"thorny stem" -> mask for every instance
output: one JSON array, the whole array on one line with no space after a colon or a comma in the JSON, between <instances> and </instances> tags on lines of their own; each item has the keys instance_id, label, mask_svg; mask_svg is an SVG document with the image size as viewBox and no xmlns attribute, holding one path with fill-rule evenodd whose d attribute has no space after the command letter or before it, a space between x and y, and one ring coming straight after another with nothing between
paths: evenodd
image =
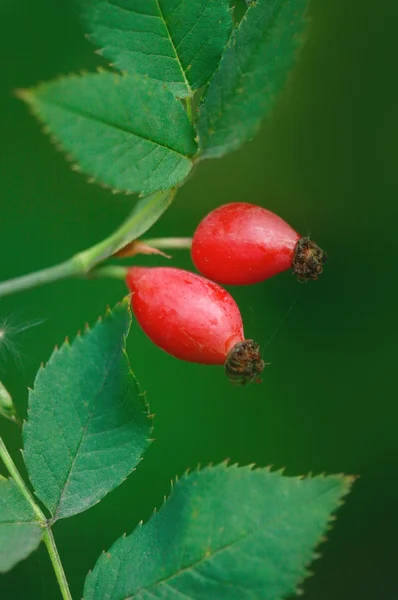
<instances>
[{"instance_id":1,"label":"thorny stem","mask_svg":"<svg viewBox=\"0 0 398 600\"><path fill-rule=\"evenodd\" d=\"M72 600L66 577L56 545L50 526L45 516L36 502L17 469L1 437L0 440L0 457L4 463L10 475L21 493L32 508L36 517L38 522L43 528L43 540L47 548L52 565L64 600Z\"/></svg>"},{"instance_id":2,"label":"thorny stem","mask_svg":"<svg viewBox=\"0 0 398 600\"><path fill-rule=\"evenodd\" d=\"M123 280L126 271L122 271L123 267L111 266L106 266L96 269L97 265L101 264L123 246L131 241L131 233L136 226L137 218L142 219L142 213L133 212L118 229L103 241L75 255L68 260L57 265L0 283L0 298L15 293L38 287L45 284L73 277L112 277ZM146 243L158 248L183 248L187 249L191 247L191 238L160 238L152 240L146 240ZM154 194L154 201L161 194L174 194L175 190Z\"/></svg>"}]
</instances>

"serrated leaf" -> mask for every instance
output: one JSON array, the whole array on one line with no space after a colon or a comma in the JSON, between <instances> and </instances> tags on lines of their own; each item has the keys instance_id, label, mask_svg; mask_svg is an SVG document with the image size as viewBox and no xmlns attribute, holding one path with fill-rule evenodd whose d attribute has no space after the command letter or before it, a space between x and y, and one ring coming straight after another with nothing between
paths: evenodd
<instances>
[{"instance_id":1,"label":"serrated leaf","mask_svg":"<svg viewBox=\"0 0 398 600\"><path fill-rule=\"evenodd\" d=\"M273 107L277 95L285 83L295 59L300 43L300 37L305 25L305 11L308 0L257 0L249 6L239 26L232 35L228 46L223 56L218 70L212 79L202 101L198 126L203 158L220 157L239 148L256 134L262 121Z\"/></svg>"},{"instance_id":2,"label":"serrated leaf","mask_svg":"<svg viewBox=\"0 0 398 600\"><path fill-rule=\"evenodd\" d=\"M304 479L287 477L267 469L228 467L224 464L192 473L176 483L167 502L144 526L138 528L128 537L119 539L108 552L100 557L92 573L86 577L84 600L116 600L127 599L142 600L153 597L169 600L188 598L202 600L237 600L249 598L253 600L278 600L295 593L298 584L306 574L306 567L313 557L313 550L327 526L331 514L339 505L350 484L349 479L342 476L318 477Z\"/></svg>"},{"instance_id":3,"label":"serrated leaf","mask_svg":"<svg viewBox=\"0 0 398 600\"><path fill-rule=\"evenodd\" d=\"M0 572L4 573L14 567L17 563L25 558L38 547L42 536L43 530L36 518L32 508L22 495L13 480L4 478L0 475Z\"/></svg>"},{"instance_id":4,"label":"serrated leaf","mask_svg":"<svg viewBox=\"0 0 398 600\"><path fill-rule=\"evenodd\" d=\"M81 512L92 506L123 481L137 465L149 444L150 424L147 407L130 369L125 351L125 339L130 328L131 316L128 297L81 337L77 337L70 346L66 341L60 349L54 351L47 366L38 371L33 389L29 395L29 415L23 429L26 466L37 495L52 513L54 520L71 516Z\"/></svg>"},{"instance_id":5,"label":"serrated leaf","mask_svg":"<svg viewBox=\"0 0 398 600\"><path fill-rule=\"evenodd\" d=\"M181 98L188 96L207 82L216 69L232 28L232 15L228 0L78 0L83 9L83 18L91 41L102 49L101 54L120 70L145 75L159 81L166 82L170 90L177 96Z\"/></svg>"},{"instance_id":6,"label":"serrated leaf","mask_svg":"<svg viewBox=\"0 0 398 600\"><path fill-rule=\"evenodd\" d=\"M14 422L17 420L17 415L15 407L13 403L12 398L8 391L0 380L0 415Z\"/></svg>"},{"instance_id":7,"label":"serrated leaf","mask_svg":"<svg viewBox=\"0 0 398 600\"><path fill-rule=\"evenodd\" d=\"M122 76L107 72L65 77L26 91L21 91L17 94L30 105L35 115L46 124L48 131L82 171L93 177L98 182L111 187L118 191L135 192L143 195L172 188L185 179L192 167L192 157L196 151L195 133L180 102L157 82L137 76Z\"/></svg>"}]
</instances>

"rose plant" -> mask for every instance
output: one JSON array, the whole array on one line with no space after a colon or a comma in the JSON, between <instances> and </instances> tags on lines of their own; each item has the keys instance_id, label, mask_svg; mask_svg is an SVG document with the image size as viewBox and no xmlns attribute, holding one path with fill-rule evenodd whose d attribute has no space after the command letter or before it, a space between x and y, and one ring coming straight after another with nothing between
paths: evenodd
<instances>
[{"instance_id":1,"label":"rose plant","mask_svg":"<svg viewBox=\"0 0 398 600\"><path fill-rule=\"evenodd\" d=\"M200 224L192 242L192 260L205 277L170 267L123 266L117 259L170 248L191 248L191 238L140 239L163 214L182 185L202 161L223 156L240 148L256 134L293 66L307 28L307 0L256 0L248 3L242 20L235 20L229 0L77 0L89 38L110 63L110 70L64 77L15 94L26 103L77 170L113 191L139 195L127 220L107 238L56 266L0 283L0 297L69 277L114 277L125 281L131 294L71 342L66 341L37 372L22 430L24 459L30 483L23 481L4 442L0 438L0 456L10 476L0 478L0 572L6 572L45 542L64 600L72 598L52 530L54 523L89 509L124 481L136 467L150 443L153 424L148 405L131 370L125 348L133 314L153 342L177 358L207 365L223 365L232 382L240 385L258 381L265 364L255 341L245 339L239 309L231 295L216 283L251 284L277 274L290 266L302 279L317 279L327 256L309 238L302 238L275 214L244 202L218 209ZM342 475L294 477L266 468L220 464L186 473L174 485L161 510L102 554L87 576L83 593L84 600L164 598L277 600L296 594L332 517L353 479ZM0 385L0 415L19 424L10 393Z\"/></svg>"}]
</instances>

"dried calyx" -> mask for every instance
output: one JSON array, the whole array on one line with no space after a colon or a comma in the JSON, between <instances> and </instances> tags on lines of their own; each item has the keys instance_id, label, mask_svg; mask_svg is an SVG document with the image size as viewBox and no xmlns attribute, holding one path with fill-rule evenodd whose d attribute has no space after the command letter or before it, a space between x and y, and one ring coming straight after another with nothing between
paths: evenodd
<instances>
[{"instance_id":1,"label":"dried calyx","mask_svg":"<svg viewBox=\"0 0 398 600\"><path fill-rule=\"evenodd\" d=\"M295 249L292 265L294 274L296 274L301 280L306 281L311 279L316 280L323 271L323 266L327 260L327 255L317 244L307 237L302 237L297 243Z\"/></svg>"},{"instance_id":2,"label":"dried calyx","mask_svg":"<svg viewBox=\"0 0 398 600\"><path fill-rule=\"evenodd\" d=\"M260 376L266 364L262 358L259 344L252 340L244 340L236 344L228 354L225 366L226 375L231 381L237 385L246 385L254 381L260 384L261 380Z\"/></svg>"}]
</instances>

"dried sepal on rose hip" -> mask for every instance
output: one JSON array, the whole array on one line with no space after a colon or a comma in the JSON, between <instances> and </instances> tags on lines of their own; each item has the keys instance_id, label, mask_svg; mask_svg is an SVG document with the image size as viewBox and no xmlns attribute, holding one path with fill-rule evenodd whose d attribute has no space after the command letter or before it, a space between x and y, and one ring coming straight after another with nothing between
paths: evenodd
<instances>
[{"instance_id":1,"label":"dried sepal on rose hip","mask_svg":"<svg viewBox=\"0 0 398 600\"><path fill-rule=\"evenodd\" d=\"M148 337L159 347L168 353L181 360L209 365L224 365L226 373L230 380L239 385L244 385L253 381L258 381L265 364L261 357L259 345L252 340L245 340L242 320L238 306L228 292L215 283L195 274L180 269L168 267L133 267L128 270L126 283L132 294L131 302L133 311L139 324Z\"/></svg>"},{"instance_id":2,"label":"dried sepal on rose hip","mask_svg":"<svg viewBox=\"0 0 398 600\"><path fill-rule=\"evenodd\" d=\"M322 272L327 255L318 245L307 237L302 237L281 218L267 209L248 203L231 203L222 206L209 213L201 222L194 233L192 244L192 258L196 267L204 276L224 284L236 285L253 284L269 278L289 268L302 280L317 279Z\"/></svg>"}]
</instances>

